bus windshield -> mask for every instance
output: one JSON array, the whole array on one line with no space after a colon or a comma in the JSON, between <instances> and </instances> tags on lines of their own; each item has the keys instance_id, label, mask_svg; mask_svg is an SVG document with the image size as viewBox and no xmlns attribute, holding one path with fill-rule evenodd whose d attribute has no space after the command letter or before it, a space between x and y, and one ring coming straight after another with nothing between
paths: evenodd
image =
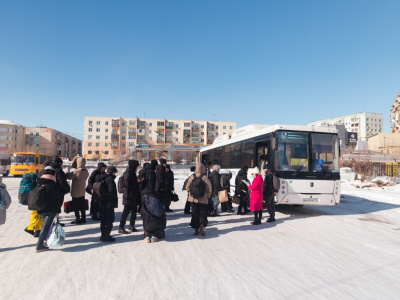
<instances>
[{"instance_id":1,"label":"bus windshield","mask_svg":"<svg viewBox=\"0 0 400 300\"><path fill-rule=\"evenodd\" d=\"M326 134L312 133L311 136L312 147L313 163L313 172L332 172L337 173L340 171L339 166L339 140L337 135L330 134Z\"/></svg>"},{"instance_id":2,"label":"bus windshield","mask_svg":"<svg viewBox=\"0 0 400 300\"><path fill-rule=\"evenodd\" d=\"M278 171L290 171L303 172L308 171L309 162L308 159L308 149L309 142L308 133L296 132L283 131L279 131L277 134L277 153L275 161L275 169Z\"/></svg>"},{"instance_id":3,"label":"bus windshield","mask_svg":"<svg viewBox=\"0 0 400 300\"><path fill-rule=\"evenodd\" d=\"M34 155L26 154L14 154L13 157L12 161L12 165L23 165L21 164L29 165L33 165L34 163Z\"/></svg>"}]
</instances>

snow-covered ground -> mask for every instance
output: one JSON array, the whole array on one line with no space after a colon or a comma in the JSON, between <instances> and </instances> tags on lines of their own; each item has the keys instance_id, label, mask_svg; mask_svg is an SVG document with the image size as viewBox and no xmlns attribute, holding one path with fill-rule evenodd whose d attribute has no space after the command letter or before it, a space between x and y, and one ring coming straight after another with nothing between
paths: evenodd
<instances>
[{"instance_id":1,"label":"snow-covered ground","mask_svg":"<svg viewBox=\"0 0 400 300\"><path fill-rule=\"evenodd\" d=\"M88 224L75 226L69 224L73 219L73 214L62 214L67 239L64 247L41 253L35 253L36 239L23 231L29 222L30 213L27 208L18 204L17 191L20 179L11 177L3 179L14 201L7 212L7 223L0 227L0 299L216 299L400 299L400 189L397 185L380 188L356 188L353 181L343 184L341 204L334 207L277 207L277 222L270 224L265 223L267 212L263 215L263 225L251 226L252 215L224 214L220 217L210 218L206 237L195 237L189 225L190 216L182 214L187 193L180 192L184 176L177 176L176 187L181 200L170 207L175 211L169 214L165 240L152 244L144 244L143 239L142 220L138 218L137 225L141 232L126 235L116 234L122 209L121 201L116 213L113 233L116 243L103 243L99 241L99 223L89 219Z\"/></svg>"}]
</instances>

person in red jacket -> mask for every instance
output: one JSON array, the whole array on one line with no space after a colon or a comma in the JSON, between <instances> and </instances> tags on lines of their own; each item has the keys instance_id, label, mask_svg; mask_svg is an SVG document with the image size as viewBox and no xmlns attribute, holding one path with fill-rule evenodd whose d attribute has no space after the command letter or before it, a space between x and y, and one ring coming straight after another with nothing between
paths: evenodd
<instances>
[{"instance_id":1,"label":"person in red jacket","mask_svg":"<svg viewBox=\"0 0 400 300\"><path fill-rule=\"evenodd\" d=\"M251 190L250 199L250 210L254 212L254 220L250 223L253 225L257 225L261 224L262 213L263 205L263 180L258 168L256 167L254 168L249 170L251 174L254 178L251 184L246 183L248 182L242 181L248 185L249 190Z\"/></svg>"}]
</instances>

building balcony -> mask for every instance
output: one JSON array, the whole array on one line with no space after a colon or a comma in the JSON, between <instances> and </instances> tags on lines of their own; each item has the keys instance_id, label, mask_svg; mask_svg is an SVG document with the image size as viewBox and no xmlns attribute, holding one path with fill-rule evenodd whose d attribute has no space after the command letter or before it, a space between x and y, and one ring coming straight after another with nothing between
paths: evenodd
<instances>
[{"instance_id":1,"label":"building balcony","mask_svg":"<svg viewBox=\"0 0 400 300\"><path fill-rule=\"evenodd\" d=\"M120 120L112 120L111 124L112 122L112 127L118 128L119 126L120 128L119 121Z\"/></svg>"},{"instance_id":2,"label":"building balcony","mask_svg":"<svg viewBox=\"0 0 400 300\"><path fill-rule=\"evenodd\" d=\"M168 143L173 143L173 139L171 138L167 138L166 141Z\"/></svg>"},{"instance_id":3,"label":"building balcony","mask_svg":"<svg viewBox=\"0 0 400 300\"><path fill-rule=\"evenodd\" d=\"M166 123L166 124L165 128L168 129L173 129L173 123Z\"/></svg>"},{"instance_id":4,"label":"building balcony","mask_svg":"<svg viewBox=\"0 0 400 300\"><path fill-rule=\"evenodd\" d=\"M199 133L194 133L196 132L192 133L193 134L190 136L195 137L197 138L201 136L200 135Z\"/></svg>"},{"instance_id":5,"label":"building balcony","mask_svg":"<svg viewBox=\"0 0 400 300\"><path fill-rule=\"evenodd\" d=\"M184 145L185 144L190 144L190 138L186 139L185 137L183 140Z\"/></svg>"},{"instance_id":6,"label":"building balcony","mask_svg":"<svg viewBox=\"0 0 400 300\"><path fill-rule=\"evenodd\" d=\"M186 125L186 127L184 124L183 129L186 130L191 130L191 126L190 125Z\"/></svg>"},{"instance_id":7,"label":"building balcony","mask_svg":"<svg viewBox=\"0 0 400 300\"><path fill-rule=\"evenodd\" d=\"M165 143L165 142L164 138L157 138L157 143Z\"/></svg>"}]
</instances>

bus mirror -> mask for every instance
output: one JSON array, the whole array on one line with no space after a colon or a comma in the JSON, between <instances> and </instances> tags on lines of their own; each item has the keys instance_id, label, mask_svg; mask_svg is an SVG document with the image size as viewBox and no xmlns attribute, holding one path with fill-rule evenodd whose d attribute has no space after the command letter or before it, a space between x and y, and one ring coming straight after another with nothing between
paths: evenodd
<instances>
[{"instance_id":1,"label":"bus mirror","mask_svg":"<svg viewBox=\"0 0 400 300\"><path fill-rule=\"evenodd\" d=\"M272 137L274 138L271 138L271 150L277 150L277 142L276 137Z\"/></svg>"}]
</instances>

